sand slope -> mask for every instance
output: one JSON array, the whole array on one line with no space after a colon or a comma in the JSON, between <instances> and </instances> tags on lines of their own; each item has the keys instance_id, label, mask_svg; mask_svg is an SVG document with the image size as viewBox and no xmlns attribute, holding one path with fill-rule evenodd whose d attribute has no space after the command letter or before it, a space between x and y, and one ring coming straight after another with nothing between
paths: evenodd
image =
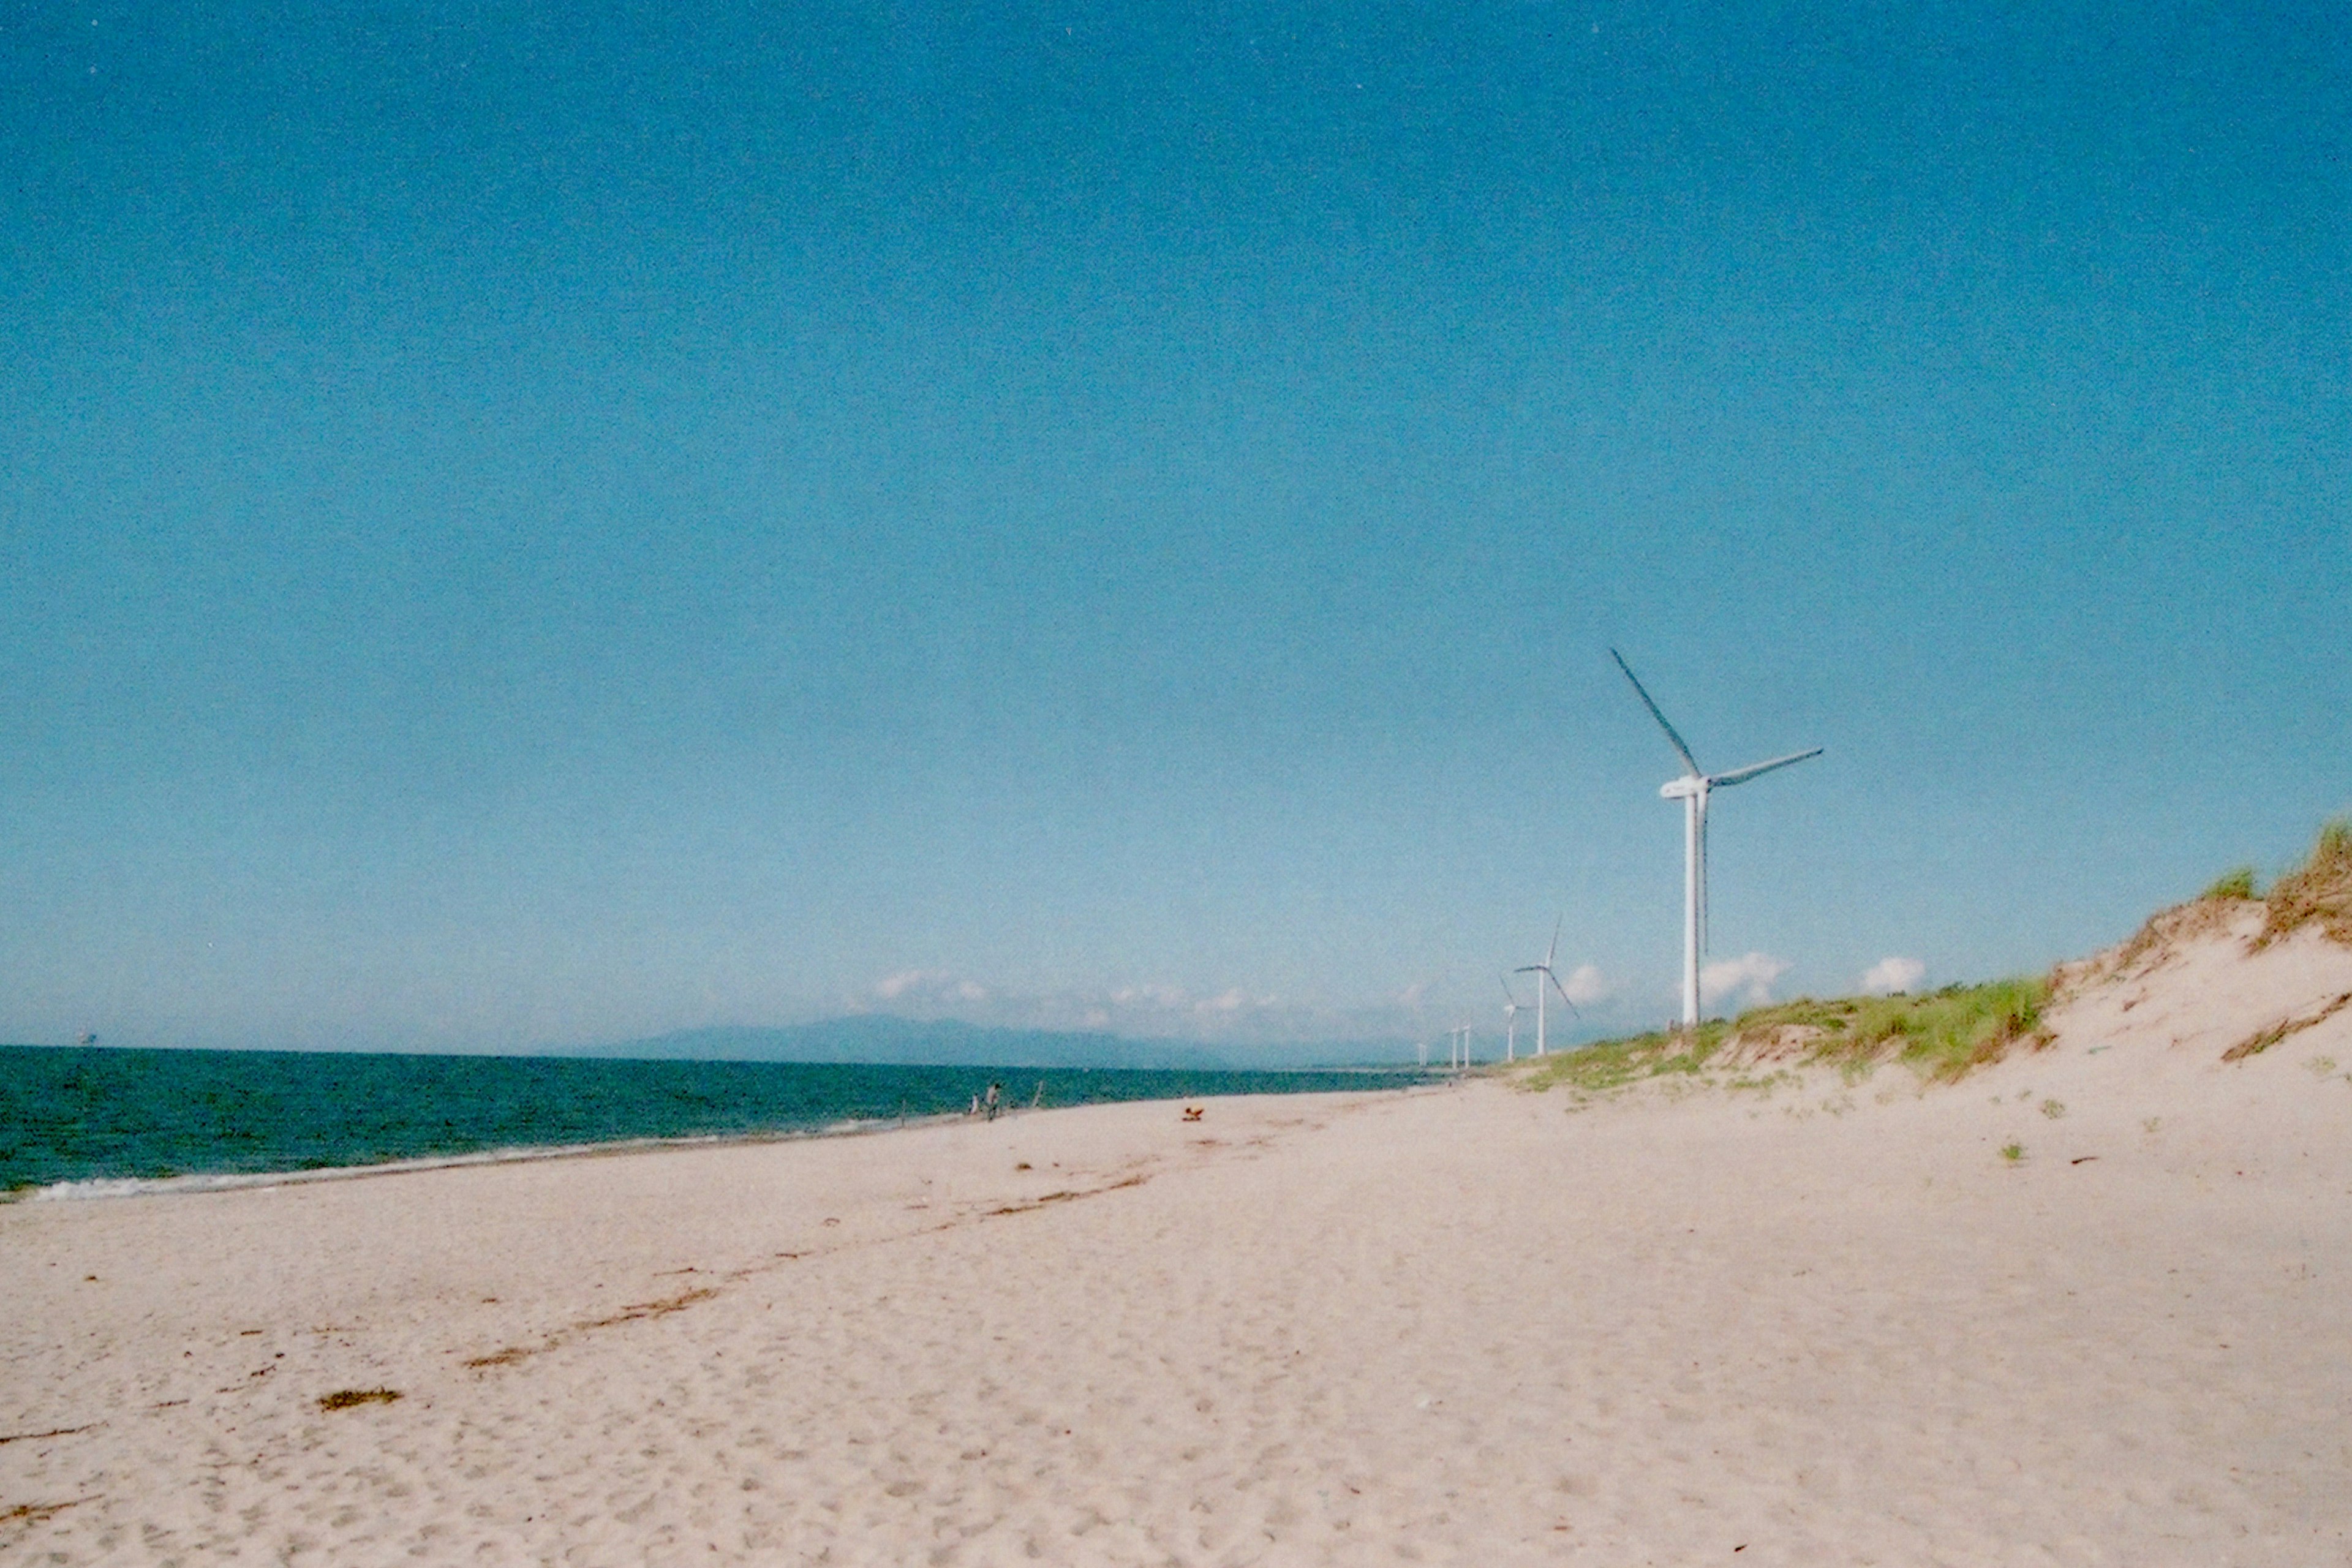
<instances>
[{"instance_id":1,"label":"sand slope","mask_svg":"<svg viewBox=\"0 0 2352 1568\"><path fill-rule=\"evenodd\" d=\"M215 1194L0 1207L0 1560L34 1562L2105 1563L2352 1563L2352 1007L2229 1064L2231 1045L2352 989L2352 952L2298 938L2251 959L2216 929L2075 977L2051 1048L1924 1095L1904 1070L1586 1106L1483 1083L1400 1097L1215 1101L1197 1126L1166 1105L1106 1107L841 1141L637 1154ZM324 1413L320 1394L380 1385L404 1398Z\"/></svg>"}]
</instances>

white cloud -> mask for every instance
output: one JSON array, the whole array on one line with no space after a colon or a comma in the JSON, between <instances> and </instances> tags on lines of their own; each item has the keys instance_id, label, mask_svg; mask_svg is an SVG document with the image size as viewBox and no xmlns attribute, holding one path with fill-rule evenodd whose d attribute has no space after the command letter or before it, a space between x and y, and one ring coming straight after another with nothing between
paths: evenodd
<instances>
[{"instance_id":1,"label":"white cloud","mask_svg":"<svg viewBox=\"0 0 2352 1568\"><path fill-rule=\"evenodd\" d=\"M1790 962L1759 952L1751 952L1738 958L1720 960L1704 965L1701 974L1702 995L1710 1002L1734 994L1743 1005L1762 1005L1771 1001L1770 985L1790 967Z\"/></svg>"},{"instance_id":2,"label":"white cloud","mask_svg":"<svg viewBox=\"0 0 2352 1568\"><path fill-rule=\"evenodd\" d=\"M1418 1038L1454 1018L1437 1019L1425 1012L1439 986L1424 982L1368 1000L1336 1003L1287 995L1268 988L1230 984L1184 985L1160 979L1121 979L1107 984L1034 992L975 980L953 969L907 968L871 981L842 999L847 1011L1028 1029L1100 1031L1135 1039L1178 1038L1220 1047L1290 1046L1317 1041L1391 1042ZM1560 975L1568 994L1581 1007L1614 995L1614 986L1596 965L1587 964ZM1568 1027L1567 1011L1552 997L1554 1028ZM1532 1027L1532 1011L1522 1021Z\"/></svg>"},{"instance_id":3,"label":"white cloud","mask_svg":"<svg viewBox=\"0 0 2352 1568\"><path fill-rule=\"evenodd\" d=\"M1215 1040L1306 1039L1328 1032L1332 1022L1313 1010L1286 1006L1279 996L1233 986L1200 996L1177 984L1149 982L1123 984L1106 990L1075 990L1034 994L995 988L950 971L907 968L881 978L848 1004L855 1012L879 1009L918 1018L950 1017L971 1023L1020 1028L1105 1030L1136 1037L1171 1037Z\"/></svg>"},{"instance_id":4,"label":"white cloud","mask_svg":"<svg viewBox=\"0 0 2352 1568\"><path fill-rule=\"evenodd\" d=\"M907 970L890 974L874 984L873 996L885 1002L904 1002L936 1006L955 1004L971 1004L987 1001L991 994L987 988L976 982L942 972Z\"/></svg>"},{"instance_id":5,"label":"white cloud","mask_svg":"<svg viewBox=\"0 0 2352 1568\"><path fill-rule=\"evenodd\" d=\"M1926 965L1920 959L1905 956L1886 956L1871 967L1861 979L1861 989L1866 993L1882 994L1912 991L1926 974Z\"/></svg>"},{"instance_id":6,"label":"white cloud","mask_svg":"<svg viewBox=\"0 0 2352 1568\"><path fill-rule=\"evenodd\" d=\"M925 982L929 977L925 971L902 971L886 977L873 986L875 996L886 1000L895 1000Z\"/></svg>"},{"instance_id":7,"label":"white cloud","mask_svg":"<svg viewBox=\"0 0 2352 1568\"><path fill-rule=\"evenodd\" d=\"M1562 984L1562 989L1570 999L1580 1006L1601 1001L1610 994L1612 987L1596 965L1586 963L1576 967Z\"/></svg>"}]
</instances>

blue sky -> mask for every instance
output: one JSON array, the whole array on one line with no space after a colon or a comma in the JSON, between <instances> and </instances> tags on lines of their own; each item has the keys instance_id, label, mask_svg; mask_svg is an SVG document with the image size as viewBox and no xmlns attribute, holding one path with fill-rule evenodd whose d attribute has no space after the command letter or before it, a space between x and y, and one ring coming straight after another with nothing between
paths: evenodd
<instances>
[{"instance_id":1,"label":"blue sky","mask_svg":"<svg viewBox=\"0 0 2352 1568\"><path fill-rule=\"evenodd\" d=\"M1666 1017L1680 955L1677 763L1607 659L1620 647L1711 768L1818 743L1827 755L1717 799L1711 946L1782 994L1846 991L1891 956L1937 984L2032 968L2110 941L2235 862L2278 868L2352 801L2352 24L2337 7L1831 5L510 7L7 7L0 47L0 1038L508 1050L874 1009L1243 1042L1500 1029L1499 971L1538 957L1557 917L1595 1029Z\"/></svg>"}]
</instances>

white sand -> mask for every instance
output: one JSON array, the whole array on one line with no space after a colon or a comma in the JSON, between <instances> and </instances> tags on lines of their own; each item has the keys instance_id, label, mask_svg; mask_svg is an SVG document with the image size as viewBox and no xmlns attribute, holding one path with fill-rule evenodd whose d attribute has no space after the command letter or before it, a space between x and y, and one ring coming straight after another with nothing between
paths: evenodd
<instances>
[{"instance_id":1,"label":"white sand","mask_svg":"<svg viewBox=\"0 0 2352 1568\"><path fill-rule=\"evenodd\" d=\"M1214 1101L1196 1127L1168 1105L1102 1108L850 1140L636 1154L257 1190L0 1208L0 1562L122 1562L1885 1563L2352 1563L2352 1007L2236 1065L2217 1058L2264 1009L2286 1017L2352 985L2352 952L2299 941L2250 966L2215 938L2092 987L2063 1014L2059 1046L1921 1096L1906 1073L1591 1106L1485 1084L1402 1097ZM322 1413L322 1394L380 1385L402 1400Z\"/></svg>"}]
</instances>

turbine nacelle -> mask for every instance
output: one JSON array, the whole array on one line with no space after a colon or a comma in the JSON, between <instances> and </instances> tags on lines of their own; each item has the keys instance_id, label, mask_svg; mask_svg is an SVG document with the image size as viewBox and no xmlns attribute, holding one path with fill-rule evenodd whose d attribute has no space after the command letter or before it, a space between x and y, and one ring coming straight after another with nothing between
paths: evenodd
<instances>
[{"instance_id":1,"label":"turbine nacelle","mask_svg":"<svg viewBox=\"0 0 2352 1568\"><path fill-rule=\"evenodd\" d=\"M1704 798L1709 787L1709 781L1704 778L1685 775L1669 781L1661 787L1659 793L1662 797L1671 799L1696 797Z\"/></svg>"}]
</instances>

